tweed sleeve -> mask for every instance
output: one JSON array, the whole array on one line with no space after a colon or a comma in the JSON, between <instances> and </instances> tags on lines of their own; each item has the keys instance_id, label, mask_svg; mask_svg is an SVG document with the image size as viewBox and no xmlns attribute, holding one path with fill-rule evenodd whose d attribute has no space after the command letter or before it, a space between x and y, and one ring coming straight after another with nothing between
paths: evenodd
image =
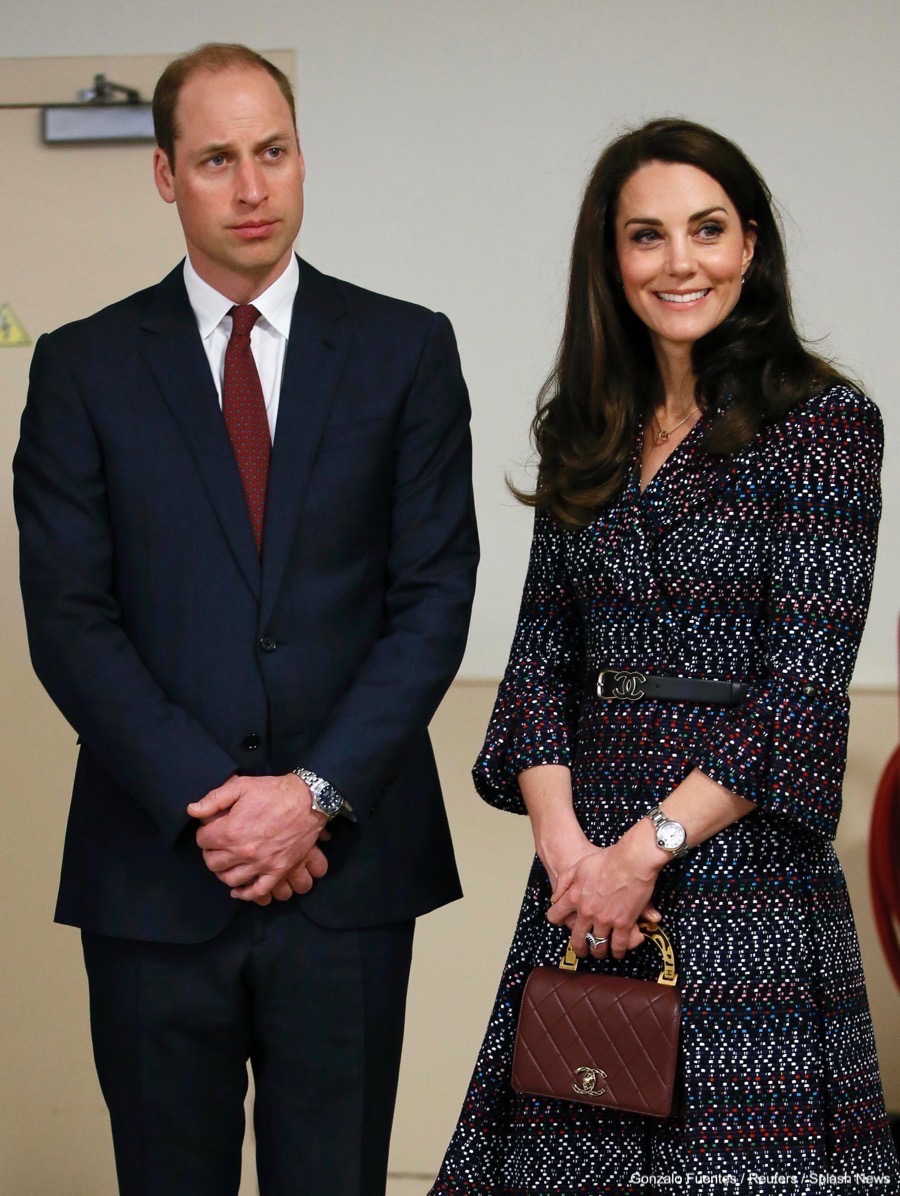
<instances>
[{"instance_id":1,"label":"tweed sleeve","mask_svg":"<svg viewBox=\"0 0 900 1196\"><path fill-rule=\"evenodd\" d=\"M582 648L580 618L573 591L566 577L566 542L569 534L555 525L544 511L536 514L529 566L509 661L499 689L483 747L472 772L477 790L487 803L514 813L527 813L516 778L524 769L543 764L571 765L579 707Z\"/></svg>"},{"instance_id":2,"label":"tweed sleeve","mask_svg":"<svg viewBox=\"0 0 900 1196\"><path fill-rule=\"evenodd\" d=\"M801 404L765 433L763 448L765 483L771 500L771 522L766 666L763 677L752 686L746 702L716 728L696 765L714 780L772 814L787 816L832 839L840 816L849 716L848 689L869 604L881 507L880 474L884 433L878 410L869 398L840 384Z\"/></svg>"}]
</instances>

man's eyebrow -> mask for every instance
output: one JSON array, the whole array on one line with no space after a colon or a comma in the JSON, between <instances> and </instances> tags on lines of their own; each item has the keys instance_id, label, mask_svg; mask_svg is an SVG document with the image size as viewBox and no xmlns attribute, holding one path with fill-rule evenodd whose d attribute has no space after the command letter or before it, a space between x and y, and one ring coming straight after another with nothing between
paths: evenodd
<instances>
[{"instance_id":1,"label":"man's eyebrow","mask_svg":"<svg viewBox=\"0 0 900 1196\"><path fill-rule=\"evenodd\" d=\"M702 220L716 212L720 212L727 215L727 210L721 206L714 206L692 214L689 218L689 224ZM644 217L640 216L631 218L625 222L625 226L636 223L658 227L662 226L663 222L657 218L653 217Z\"/></svg>"},{"instance_id":2,"label":"man's eyebrow","mask_svg":"<svg viewBox=\"0 0 900 1196\"><path fill-rule=\"evenodd\" d=\"M195 150L193 156L200 158L208 156L214 156L231 150L235 147L233 142L211 142ZM275 143L295 140L295 134L286 130L276 130L254 144L254 149L258 150Z\"/></svg>"},{"instance_id":3,"label":"man's eyebrow","mask_svg":"<svg viewBox=\"0 0 900 1196\"><path fill-rule=\"evenodd\" d=\"M294 131L286 128L273 131L256 143L258 148L263 148L268 145L278 142L290 141L292 142L296 141L296 135Z\"/></svg>"},{"instance_id":4,"label":"man's eyebrow","mask_svg":"<svg viewBox=\"0 0 900 1196\"><path fill-rule=\"evenodd\" d=\"M196 158L200 158L217 155L225 152L232 148L231 143L223 142L213 142L199 147L194 150L191 156Z\"/></svg>"}]
</instances>

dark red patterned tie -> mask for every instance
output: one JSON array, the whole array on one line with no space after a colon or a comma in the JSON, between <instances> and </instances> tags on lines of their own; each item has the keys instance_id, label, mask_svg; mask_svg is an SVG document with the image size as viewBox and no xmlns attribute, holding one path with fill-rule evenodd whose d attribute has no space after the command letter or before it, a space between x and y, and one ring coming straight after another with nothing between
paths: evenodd
<instances>
[{"instance_id":1,"label":"dark red patterned tie","mask_svg":"<svg viewBox=\"0 0 900 1196\"><path fill-rule=\"evenodd\" d=\"M258 372L251 350L250 333L260 313L253 305L231 307L233 326L225 353L223 384L223 413L240 474L258 553L261 549L267 480L271 443L264 398Z\"/></svg>"}]
</instances>

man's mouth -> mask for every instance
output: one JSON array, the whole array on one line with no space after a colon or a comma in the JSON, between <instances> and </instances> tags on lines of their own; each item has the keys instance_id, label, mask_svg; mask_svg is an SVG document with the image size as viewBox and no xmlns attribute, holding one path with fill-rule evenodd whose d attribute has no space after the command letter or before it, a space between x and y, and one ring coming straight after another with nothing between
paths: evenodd
<instances>
[{"instance_id":1,"label":"man's mouth","mask_svg":"<svg viewBox=\"0 0 900 1196\"><path fill-rule=\"evenodd\" d=\"M265 236L275 227L276 221L251 221L236 226L232 226L232 230L240 237L244 239L252 239Z\"/></svg>"}]
</instances>

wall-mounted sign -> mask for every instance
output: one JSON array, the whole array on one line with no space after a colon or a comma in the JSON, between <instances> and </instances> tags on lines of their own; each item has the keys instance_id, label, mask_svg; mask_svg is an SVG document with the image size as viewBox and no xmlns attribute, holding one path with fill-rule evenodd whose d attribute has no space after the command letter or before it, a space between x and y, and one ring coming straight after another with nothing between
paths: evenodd
<instances>
[{"instance_id":1,"label":"wall-mounted sign","mask_svg":"<svg viewBox=\"0 0 900 1196\"><path fill-rule=\"evenodd\" d=\"M14 311L11 304L3 301L0 305L0 347L26 347L31 345L31 339L22 323Z\"/></svg>"}]
</instances>

